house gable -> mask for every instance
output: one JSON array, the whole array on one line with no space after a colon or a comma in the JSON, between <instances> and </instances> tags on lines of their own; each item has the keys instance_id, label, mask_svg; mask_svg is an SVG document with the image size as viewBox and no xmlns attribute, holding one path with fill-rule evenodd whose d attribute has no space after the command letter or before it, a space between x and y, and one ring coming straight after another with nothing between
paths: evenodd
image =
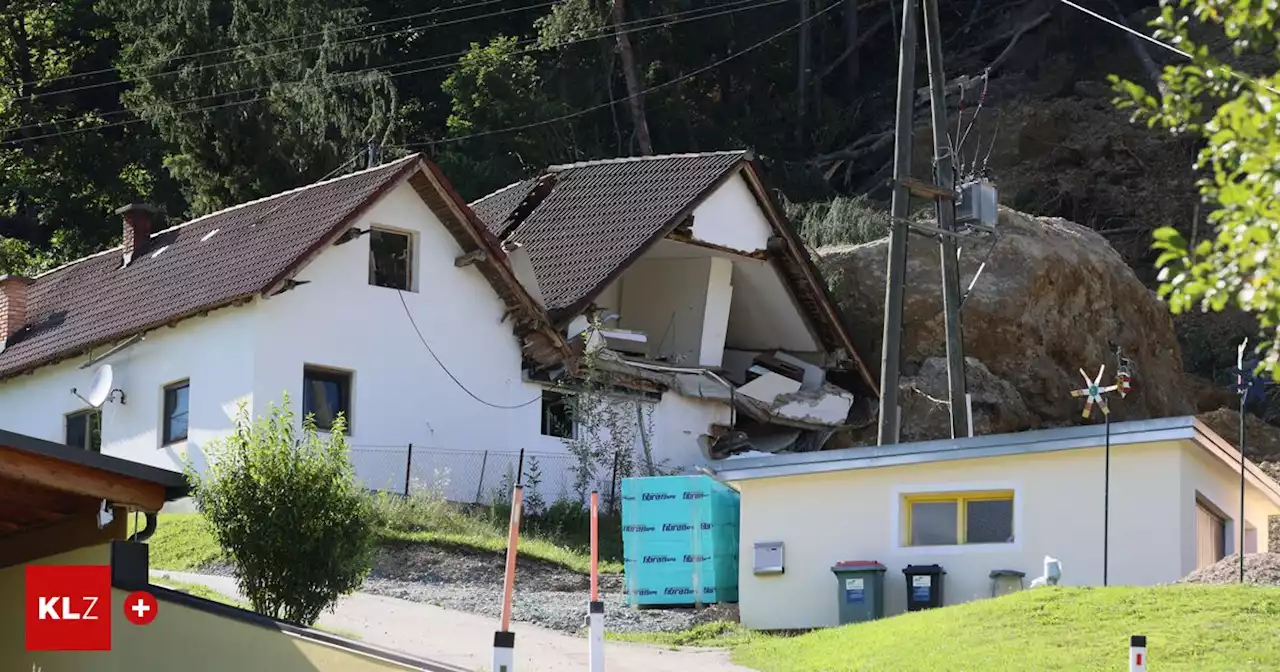
<instances>
[{"instance_id":1,"label":"house gable","mask_svg":"<svg viewBox=\"0 0 1280 672\"><path fill-rule=\"evenodd\" d=\"M758 166L748 151L641 157L552 166L539 180L523 180L472 204L490 231L506 234L506 239L527 247L548 312L557 326L566 327L591 307L618 295L620 278L641 258L669 255L671 241L762 261L757 279L741 279L745 287L753 283L762 289L747 294L767 295L770 306L791 303L798 308L801 319L781 329L795 333L758 338L755 343L763 349L777 347L784 341L793 349L834 354L838 365L855 369L866 391L878 396L878 384L856 352L842 318L821 277L792 227L763 186ZM757 325L776 322L777 310L755 306L738 310L739 331L747 332ZM767 266L781 281L782 293L770 281Z\"/></svg>"}]
</instances>

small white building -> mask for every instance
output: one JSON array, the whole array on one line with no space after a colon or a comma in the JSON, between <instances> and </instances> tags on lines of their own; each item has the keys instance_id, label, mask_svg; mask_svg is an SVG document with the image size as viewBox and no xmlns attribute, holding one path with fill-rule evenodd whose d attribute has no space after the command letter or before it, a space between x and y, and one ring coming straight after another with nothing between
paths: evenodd
<instances>
[{"instance_id":1,"label":"small white building","mask_svg":"<svg viewBox=\"0 0 1280 672\"><path fill-rule=\"evenodd\" d=\"M743 624L754 629L801 629L837 625L840 593L832 567L843 561L877 561L884 565L885 615L901 614L907 607L906 565L939 565L944 569L942 597L946 605L992 596L992 570L1023 571L1027 587L1042 571L1046 554L1061 561L1061 586L1103 585L1104 531L1104 426L1095 425L870 448L833 450L819 453L728 458L715 466L716 474L741 493L740 610ZM1240 528L1240 452L1193 417L1112 423L1107 554L1107 585L1147 586L1171 582L1237 551ZM1246 553L1268 552L1268 518L1280 514L1280 486L1252 463L1247 463L1244 520ZM777 561L766 549L782 546L782 573L775 572Z\"/></svg>"},{"instance_id":2,"label":"small white building","mask_svg":"<svg viewBox=\"0 0 1280 672\"><path fill-rule=\"evenodd\" d=\"M620 398L648 410L643 437L656 462L676 470L704 461L704 450L730 455L765 433L775 447L815 446L873 401L876 393L804 248L768 196L750 153L727 152L562 165L467 206L435 165L417 155L153 231L153 210L141 204L122 208L125 244L31 278L0 276L0 428L165 468L205 465L204 445L229 434L241 404L256 416L287 392L299 417L312 413L323 430L344 413L356 469L369 487L400 491L411 467L414 480L446 479L453 500L486 499L520 449L543 457L544 499L571 494L566 442L580 435L552 381L576 368L588 346L616 376ZM84 398L94 375L104 364L112 368L112 395L97 408ZM607 330L587 344L579 336L590 317L603 314Z\"/></svg>"}]
</instances>

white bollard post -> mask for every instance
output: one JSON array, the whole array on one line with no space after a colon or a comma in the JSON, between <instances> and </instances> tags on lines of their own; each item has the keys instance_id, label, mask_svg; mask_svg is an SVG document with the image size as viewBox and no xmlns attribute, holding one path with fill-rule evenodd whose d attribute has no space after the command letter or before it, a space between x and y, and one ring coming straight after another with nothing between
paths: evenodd
<instances>
[{"instance_id":1,"label":"white bollard post","mask_svg":"<svg viewBox=\"0 0 1280 672\"><path fill-rule=\"evenodd\" d=\"M604 672L604 604L600 601L594 601L589 604L589 672Z\"/></svg>"},{"instance_id":2,"label":"white bollard post","mask_svg":"<svg viewBox=\"0 0 1280 672\"><path fill-rule=\"evenodd\" d=\"M1129 661L1129 668L1130 672L1146 672L1147 664L1146 637L1142 635L1131 635Z\"/></svg>"},{"instance_id":3,"label":"white bollard post","mask_svg":"<svg viewBox=\"0 0 1280 672\"><path fill-rule=\"evenodd\" d=\"M511 632L497 631L495 634L491 672L513 672L515 668L514 663L514 643L515 633Z\"/></svg>"}]
</instances>

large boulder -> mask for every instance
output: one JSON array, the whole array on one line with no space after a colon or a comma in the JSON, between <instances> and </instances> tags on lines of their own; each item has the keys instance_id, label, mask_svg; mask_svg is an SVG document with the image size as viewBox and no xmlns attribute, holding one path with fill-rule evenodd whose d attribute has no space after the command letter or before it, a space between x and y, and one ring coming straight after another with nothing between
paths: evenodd
<instances>
[{"instance_id":1,"label":"large boulder","mask_svg":"<svg viewBox=\"0 0 1280 672\"><path fill-rule=\"evenodd\" d=\"M1105 363L1104 384L1114 383L1116 363L1110 344L1118 345L1135 366L1134 389L1125 399L1110 395L1113 420L1145 419L1194 413L1194 407L1185 390L1181 354L1168 309L1138 278L1102 236L1092 230L1061 218L1034 217L1001 207L996 242L981 238L961 241L961 289L967 288L984 258L986 265L962 308L965 355L974 361L967 376L974 388L976 429L1003 432L1080 423L1083 401L1069 393L1084 386L1081 368L1092 378ZM914 234L909 245L902 351L903 388L915 397L918 389L945 401L945 348L940 288L939 244ZM887 238L869 244L818 249L818 260L849 320L859 348L870 365L880 362ZM948 424L934 421L937 405L904 399L903 425L916 424L935 436L912 436L919 439L949 436ZM930 384L919 386L919 378L929 378ZM1094 412L1091 421L1099 421L1102 414ZM941 390L937 384L941 364Z\"/></svg>"}]
</instances>

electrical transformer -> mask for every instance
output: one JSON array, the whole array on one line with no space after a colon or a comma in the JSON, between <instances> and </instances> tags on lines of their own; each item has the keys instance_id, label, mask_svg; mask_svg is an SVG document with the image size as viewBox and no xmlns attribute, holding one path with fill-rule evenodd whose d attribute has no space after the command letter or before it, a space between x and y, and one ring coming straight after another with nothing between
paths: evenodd
<instances>
[{"instance_id":1,"label":"electrical transformer","mask_svg":"<svg viewBox=\"0 0 1280 672\"><path fill-rule=\"evenodd\" d=\"M960 185L959 194L955 207L955 222L960 227L969 227L994 233L998 217L998 204L996 187L991 181L980 179Z\"/></svg>"}]
</instances>

